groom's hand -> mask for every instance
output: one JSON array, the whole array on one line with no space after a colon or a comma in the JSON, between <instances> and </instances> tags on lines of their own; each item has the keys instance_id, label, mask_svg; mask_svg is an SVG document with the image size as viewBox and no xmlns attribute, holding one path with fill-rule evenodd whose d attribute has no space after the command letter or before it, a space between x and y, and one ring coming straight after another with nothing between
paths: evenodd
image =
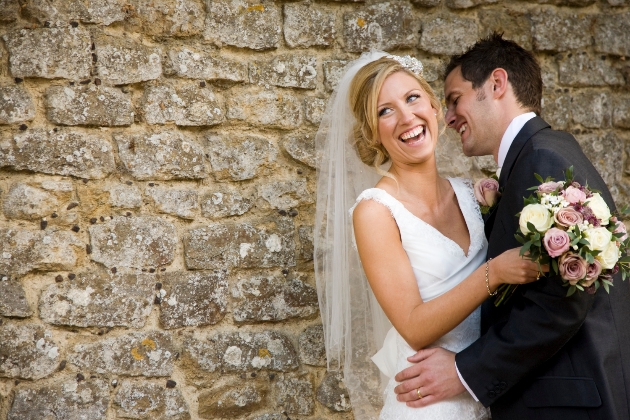
<instances>
[{"instance_id":1,"label":"groom's hand","mask_svg":"<svg viewBox=\"0 0 630 420\"><path fill-rule=\"evenodd\" d=\"M405 402L410 407L422 407L454 396L466 391L457 374L455 363L455 353L441 348L422 349L406 360L416 364L396 374L395 380L402 383L395 388L398 401ZM421 396L419 399L418 388Z\"/></svg>"}]
</instances>

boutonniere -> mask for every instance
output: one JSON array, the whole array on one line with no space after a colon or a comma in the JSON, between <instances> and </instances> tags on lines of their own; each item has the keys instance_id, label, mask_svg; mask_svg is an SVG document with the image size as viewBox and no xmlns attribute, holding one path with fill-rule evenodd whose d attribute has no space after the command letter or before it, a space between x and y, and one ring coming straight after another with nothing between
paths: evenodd
<instances>
[{"instance_id":1,"label":"boutonniere","mask_svg":"<svg viewBox=\"0 0 630 420\"><path fill-rule=\"evenodd\" d=\"M474 193L480 207L481 214L487 214L491 212L497 204L500 196L498 179L494 176L490 178L484 178L477 181L474 186Z\"/></svg>"}]
</instances>

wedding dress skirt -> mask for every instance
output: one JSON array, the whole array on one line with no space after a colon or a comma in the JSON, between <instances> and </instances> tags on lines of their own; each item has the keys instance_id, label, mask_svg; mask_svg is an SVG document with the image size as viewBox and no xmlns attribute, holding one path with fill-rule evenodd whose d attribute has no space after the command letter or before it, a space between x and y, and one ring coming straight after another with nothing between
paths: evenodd
<instances>
[{"instance_id":1,"label":"wedding dress skirt","mask_svg":"<svg viewBox=\"0 0 630 420\"><path fill-rule=\"evenodd\" d=\"M461 179L449 179L456 195L470 235L470 247L466 253L454 242L410 212L400 202L383 190L376 188L366 190L357 198L357 202L368 199L381 203L390 210L399 228L402 244L409 258L423 301L434 299L457 285L485 262L487 246L482 218L470 183ZM372 359L383 373L391 378L385 388L384 403L379 419L388 420L479 420L488 418L488 411L467 392L461 394L453 398L420 408L411 408L396 400L396 395L393 390L398 384L393 378L396 373L412 365L405 359L416 353L404 340L393 327L387 335L383 347ZM480 308L474 312L455 328L434 343L429 347L441 347L454 352L459 352L468 346L480 336Z\"/></svg>"}]
</instances>

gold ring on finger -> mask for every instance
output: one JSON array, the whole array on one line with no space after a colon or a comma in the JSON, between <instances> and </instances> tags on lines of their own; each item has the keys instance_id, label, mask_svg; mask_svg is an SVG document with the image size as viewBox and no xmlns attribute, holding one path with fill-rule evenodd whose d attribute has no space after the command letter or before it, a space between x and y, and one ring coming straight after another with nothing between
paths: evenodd
<instances>
[{"instance_id":1,"label":"gold ring on finger","mask_svg":"<svg viewBox=\"0 0 630 420\"><path fill-rule=\"evenodd\" d=\"M418 398L418 399L422 399L423 397L421 393L420 392L420 388L417 388L416 390Z\"/></svg>"}]
</instances>

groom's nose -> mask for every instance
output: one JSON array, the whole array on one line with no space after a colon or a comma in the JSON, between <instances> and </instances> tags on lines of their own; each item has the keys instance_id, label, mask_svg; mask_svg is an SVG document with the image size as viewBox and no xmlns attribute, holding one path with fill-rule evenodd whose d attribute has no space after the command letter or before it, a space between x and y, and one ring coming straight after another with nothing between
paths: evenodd
<instances>
[{"instance_id":1,"label":"groom's nose","mask_svg":"<svg viewBox=\"0 0 630 420\"><path fill-rule=\"evenodd\" d=\"M448 109L445 115L445 120L447 124L448 127L453 128L455 124L456 118L454 112L451 111L451 109Z\"/></svg>"}]
</instances>

